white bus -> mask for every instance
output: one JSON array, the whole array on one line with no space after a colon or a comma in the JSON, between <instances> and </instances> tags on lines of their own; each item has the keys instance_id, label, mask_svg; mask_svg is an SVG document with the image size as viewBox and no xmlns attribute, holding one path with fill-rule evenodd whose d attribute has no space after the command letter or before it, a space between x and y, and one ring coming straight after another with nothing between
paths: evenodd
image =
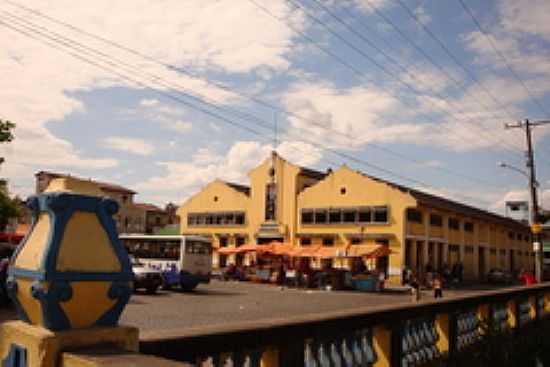
<instances>
[{"instance_id":1,"label":"white bus","mask_svg":"<svg viewBox=\"0 0 550 367\"><path fill-rule=\"evenodd\" d=\"M212 269L212 249L211 242L207 237L190 235L146 235L120 234L119 238L132 256L140 262L161 272L163 280L163 287L167 289L178 285L185 290L192 290L200 283L209 283Z\"/></svg>"}]
</instances>

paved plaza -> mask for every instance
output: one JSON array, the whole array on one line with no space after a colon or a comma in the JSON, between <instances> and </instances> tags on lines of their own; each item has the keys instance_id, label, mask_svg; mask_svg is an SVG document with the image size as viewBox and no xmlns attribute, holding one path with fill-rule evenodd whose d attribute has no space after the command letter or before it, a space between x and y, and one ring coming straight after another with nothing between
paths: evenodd
<instances>
[{"instance_id":1,"label":"paved plaza","mask_svg":"<svg viewBox=\"0 0 550 367\"><path fill-rule=\"evenodd\" d=\"M177 291L161 291L155 295L137 294L133 296L122 317L121 323L138 326L143 335L157 331L235 325L244 322L270 320L274 322L292 317L341 311L349 311L359 308L404 304L412 302L410 294L398 290L382 293L365 293L354 291L333 291L309 290L286 288L282 290L277 286L244 282L229 282L213 281L208 285L201 285L193 292L188 293ZM464 295L482 290L478 286L467 290L446 290L444 294L445 298ZM0 312L0 322L14 317L14 312L2 308ZM433 300L432 291L423 291L423 300Z\"/></svg>"}]
</instances>

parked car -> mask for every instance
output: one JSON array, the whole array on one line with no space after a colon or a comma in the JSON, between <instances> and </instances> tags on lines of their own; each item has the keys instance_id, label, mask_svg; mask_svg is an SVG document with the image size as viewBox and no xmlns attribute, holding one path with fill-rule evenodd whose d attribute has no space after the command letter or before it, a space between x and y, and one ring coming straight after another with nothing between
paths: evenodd
<instances>
[{"instance_id":1,"label":"parked car","mask_svg":"<svg viewBox=\"0 0 550 367\"><path fill-rule=\"evenodd\" d=\"M489 283L498 284L510 284L514 282L513 275L509 272L498 268L494 268L489 271L487 276L487 280Z\"/></svg>"},{"instance_id":2,"label":"parked car","mask_svg":"<svg viewBox=\"0 0 550 367\"><path fill-rule=\"evenodd\" d=\"M152 294L156 293L159 288L163 282L161 272L153 268L149 267L135 259L136 258L131 258L132 269L134 276L133 287L134 291L138 289L145 289L147 293Z\"/></svg>"}]
</instances>

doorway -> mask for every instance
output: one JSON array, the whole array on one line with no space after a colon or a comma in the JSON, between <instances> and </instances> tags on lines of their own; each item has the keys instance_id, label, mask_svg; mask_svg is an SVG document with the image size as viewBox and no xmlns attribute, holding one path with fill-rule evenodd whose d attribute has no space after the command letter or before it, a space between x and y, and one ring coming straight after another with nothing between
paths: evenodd
<instances>
[{"instance_id":1,"label":"doorway","mask_svg":"<svg viewBox=\"0 0 550 367\"><path fill-rule=\"evenodd\" d=\"M483 247L479 247L478 250L478 276L480 279L484 277L486 272L486 249Z\"/></svg>"}]
</instances>

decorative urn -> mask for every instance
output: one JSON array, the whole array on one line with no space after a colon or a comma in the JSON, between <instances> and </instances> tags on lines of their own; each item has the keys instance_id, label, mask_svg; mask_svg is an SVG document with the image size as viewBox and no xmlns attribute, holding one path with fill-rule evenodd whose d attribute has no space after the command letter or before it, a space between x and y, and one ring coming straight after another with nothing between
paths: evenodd
<instances>
[{"instance_id":1,"label":"decorative urn","mask_svg":"<svg viewBox=\"0 0 550 367\"><path fill-rule=\"evenodd\" d=\"M52 180L44 193L29 198L27 204L32 211L32 224L29 232L11 259L7 284L9 293L16 307L19 318L33 325L41 326L54 331L102 326L116 326L123 310L130 298L132 274L129 258L124 248L119 241L113 216L118 210L117 201L104 197L96 183L68 177Z\"/></svg>"}]
</instances>

